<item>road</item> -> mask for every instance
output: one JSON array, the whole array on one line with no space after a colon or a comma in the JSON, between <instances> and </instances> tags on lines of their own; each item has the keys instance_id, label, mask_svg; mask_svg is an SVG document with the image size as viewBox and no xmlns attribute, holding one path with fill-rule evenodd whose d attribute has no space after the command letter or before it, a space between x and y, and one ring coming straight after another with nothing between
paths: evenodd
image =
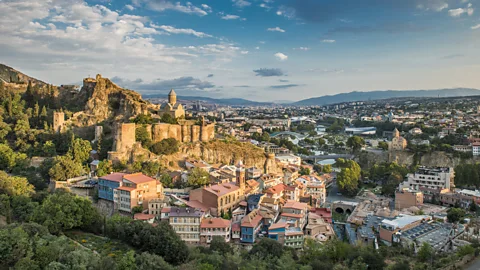
<instances>
[{"instance_id":1,"label":"road","mask_svg":"<svg viewBox=\"0 0 480 270\"><path fill-rule=\"evenodd\" d=\"M478 258L476 259L472 262L473 263L468 264L468 266L463 269L467 270L476 270L480 269L480 259Z\"/></svg>"}]
</instances>

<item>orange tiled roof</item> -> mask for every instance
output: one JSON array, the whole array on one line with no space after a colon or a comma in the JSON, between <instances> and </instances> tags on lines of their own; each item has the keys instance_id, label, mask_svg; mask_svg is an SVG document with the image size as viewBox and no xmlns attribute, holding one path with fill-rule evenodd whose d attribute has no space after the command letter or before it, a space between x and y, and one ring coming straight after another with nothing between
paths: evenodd
<instances>
[{"instance_id":1,"label":"orange tiled roof","mask_svg":"<svg viewBox=\"0 0 480 270\"><path fill-rule=\"evenodd\" d=\"M259 222L262 220L262 216L257 212L259 211L254 211L250 213L242 219L241 224L242 227L250 227L254 228L254 227L258 226Z\"/></svg>"},{"instance_id":2,"label":"orange tiled roof","mask_svg":"<svg viewBox=\"0 0 480 270\"><path fill-rule=\"evenodd\" d=\"M230 227L231 225L231 221L229 220L224 219L220 218L209 218L207 219L203 219L200 225L201 228L223 228Z\"/></svg>"},{"instance_id":3,"label":"orange tiled roof","mask_svg":"<svg viewBox=\"0 0 480 270\"><path fill-rule=\"evenodd\" d=\"M123 178L124 175L127 175L124 173L114 173L107 175L98 178L101 179L102 179L110 181L121 182Z\"/></svg>"},{"instance_id":4,"label":"orange tiled roof","mask_svg":"<svg viewBox=\"0 0 480 270\"><path fill-rule=\"evenodd\" d=\"M226 183L209 186L205 187L205 190L210 192L218 196L222 196L229 193L237 191L239 188L235 183L231 182L230 183Z\"/></svg>"},{"instance_id":5,"label":"orange tiled roof","mask_svg":"<svg viewBox=\"0 0 480 270\"><path fill-rule=\"evenodd\" d=\"M123 178L136 184L144 183L154 181L156 180L152 178L145 175L141 173L134 173L136 174L132 174L124 175Z\"/></svg>"},{"instance_id":6,"label":"orange tiled roof","mask_svg":"<svg viewBox=\"0 0 480 270\"><path fill-rule=\"evenodd\" d=\"M122 187L119 187L116 189L120 190L129 191L129 192L137 189L133 187L120 186Z\"/></svg>"},{"instance_id":7,"label":"orange tiled roof","mask_svg":"<svg viewBox=\"0 0 480 270\"><path fill-rule=\"evenodd\" d=\"M284 208L290 208L302 210L308 207L306 203L302 203L291 200L289 200L289 202L288 200L284 206Z\"/></svg>"},{"instance_id":8,"label":"orange tiled roof","mask_svg":"<svg viewBox=\"0 0 480 270\"><path fill-rule=\"evenodd\" d=\"M134 219L137 220L148 220L156 217L155 216L155 215L146 214L142 213L138 213L134 215Z\"/></svg>"},{"instance_id":9,"label":"orange tiled roof","mask_svg":"<svg viewBox=\"0 0 480 270\"><path fill-rule=\"evenodd\" d=\"M282 215L280 216L285 217L300 218L298 219L303 218L303 215L301 214L285 213L280 214Z\"/></svg>"}]
</instances>

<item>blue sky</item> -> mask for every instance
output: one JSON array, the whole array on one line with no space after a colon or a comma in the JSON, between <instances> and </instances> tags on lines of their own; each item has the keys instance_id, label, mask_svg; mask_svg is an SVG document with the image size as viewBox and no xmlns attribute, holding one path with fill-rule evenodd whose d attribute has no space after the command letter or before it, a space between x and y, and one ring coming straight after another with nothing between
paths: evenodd
<instances>
[{"instance_id":1,"label":"blue sky","mask_svg":"<svg viewBox=\"0 0 480 270\"><path fill-rule=\"evenodd\" d=\"M111 78L120 85L146 94L165 93L172 87L181 95L207 96L220 98L237 97L260 101L295 100L352 91L428 89L463 87L480 88L480 9L480 0L235 0L173 1L161 0L0 0L0 61L36 77L55 84L80 83L82 78L100 73Z\"/></svg>"}]
</instances>

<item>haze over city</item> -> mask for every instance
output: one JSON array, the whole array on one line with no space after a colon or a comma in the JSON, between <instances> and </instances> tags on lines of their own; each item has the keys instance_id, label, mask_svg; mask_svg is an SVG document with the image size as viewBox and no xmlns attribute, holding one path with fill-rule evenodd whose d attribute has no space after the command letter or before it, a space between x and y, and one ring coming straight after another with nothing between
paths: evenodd
<instances>
[{"instance_id":1,"label":"haze over city","mask_svg":"<svg viewBox=\"0 0 480 270\"><path fill-rule=\"evenodd\" d=\"M335 1L313 0L246 0L196 1L135 0L107 1L52 0L46 1L22 0L1 0L0 5L0 58L2 62L33 76L54 84L80 84L82 78L100 73L122 86L146 94L165 94L173 87L179 95L201 96L221 98L246 98L258 101L295 100L352 91L438 89L459 87L480 88L478 77L480 70L480 17L478 0L369 0L361 1L349 0Z\"/></svg>"}]
</instances>

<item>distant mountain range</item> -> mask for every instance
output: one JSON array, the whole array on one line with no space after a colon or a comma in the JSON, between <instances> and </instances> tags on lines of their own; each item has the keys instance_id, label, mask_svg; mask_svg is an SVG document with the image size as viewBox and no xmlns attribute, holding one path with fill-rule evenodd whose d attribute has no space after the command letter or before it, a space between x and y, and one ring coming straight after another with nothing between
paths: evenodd
<instances>
[{"instance_id":1,"label":"distant mountain range","mask_svg":"<svg viewBox=\"0 0 480 270\"><path fill-rule=\"evenodd\" d=\"M292 103L290 105L305 106L309 106L320 105L318 106L347 102L360 101L377 100L394 98L413 97L450 97L473 96L480 95L480 89L462 88L455 88L453 89L425 90L412 90L398 91L390 90L382 91L360 92L343 93L335 95L331 95L307 99Z\"/></svg>"},{"instance_id":2,"label":"distant mountain range","mask_svg":"<svg viewBox=\"0 0 480 270\"><path fill-rule=\"evenodd\" d=\"M178 96L177 98L178 100L189 101L203 101L209 103L222 105L229 106L263 106L275 104L272 102L259 102L238 98L217 99L213 98L206 97L190 96ZM160 95L154 94L156 95L142 95L142 97L147 99L150 98L166 98L166 96L164 95Z\"/></svg>"}]
</instances>

